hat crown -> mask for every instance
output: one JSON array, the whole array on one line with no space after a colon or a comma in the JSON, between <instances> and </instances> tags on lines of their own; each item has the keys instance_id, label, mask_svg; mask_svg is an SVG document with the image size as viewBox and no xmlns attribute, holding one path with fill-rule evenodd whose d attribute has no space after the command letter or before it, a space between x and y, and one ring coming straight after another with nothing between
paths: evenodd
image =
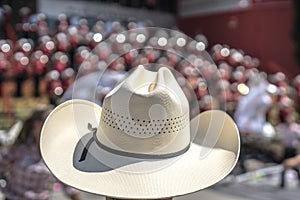
<instances>
[{"instance_id":1,"label":"hat crown","mask_svg":"<svg viewBox=\"0 0 300 200\"><path fill-rule=\"evenodd\" d=\"M140 66L104 98L103 104L103 108L100 121L97 137L103 144L111 148L127 152L147 154L165 154L177 152L187 147L190 141L189 124L189 105L187 99L169 68L163 67L156 72L148 71L142 66Z\"/></svg>"}]
</instances>

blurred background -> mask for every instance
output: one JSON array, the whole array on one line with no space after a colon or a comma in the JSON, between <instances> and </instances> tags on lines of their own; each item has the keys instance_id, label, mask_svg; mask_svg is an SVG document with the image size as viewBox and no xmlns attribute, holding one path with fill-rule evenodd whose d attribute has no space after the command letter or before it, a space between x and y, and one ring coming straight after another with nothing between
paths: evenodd
<instances>
[{"instance_id":1,"label":"blurred background","mask_svg":"<svg viewBox=\"0 0 300 200\"><path fill-rule=\"evenodd\" d=\"M74 81L102 70L107 69L100 82L96 83L97 87L96 102L100 104L106 94L121 80L125 77L128 71L141 64L157 63L169 66L180 72L185 79L178 82L186 81L193 88L199 106L195 113L211 109L224 110L235 120L240 131L242 146L239 162L231 174L218 184L208 189L174 199L231 199L235 200L300 199L300 183L299 164L295 163L287 168L284 163L287 159L298 155L300 148L300 120L299 116L300 78L300 2L295 0L140 0L22 0L0 0L0 148L6 149L13 146L19 135L23 122L30 118L36 109L46 105L57 106L60 102L70 99ZM60 186L56 185L52 199L67 199ZM6 187L6 174L0 170L0 187ZM75 97L89 99L90 95L81 90ZM98 196L82 193L83 199L102 199ZM184 57L173 52L185 48L189 50ZM205 62L203 51L213 59ZM157 27L154 32L150 32L144 27ZM81 79L77 85L84 86L88 83ZM212 83L215 91L209 91ZM127 52L118 57L118 52ZM143 48L135 49L141 43ZM161 50L167 46L169 51ZM215 68L210 66L215 63Z\"/></svg>"}]
</instances>

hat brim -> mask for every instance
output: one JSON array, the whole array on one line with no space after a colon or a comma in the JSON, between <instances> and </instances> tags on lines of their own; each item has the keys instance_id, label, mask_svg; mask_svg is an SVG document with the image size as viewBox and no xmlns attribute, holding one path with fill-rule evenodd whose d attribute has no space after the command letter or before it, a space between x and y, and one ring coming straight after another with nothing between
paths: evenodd
<instances>
[{"instance_id":1,"label":"hat brim","mask_svg":"<svg viewBox=\"0 0 300 200\"><path fill-rule=\"evenodd\" d=\"M231 172L238 159L240 144L238 129L232 119L224 112L215 110L203 112L191 120L190 124L192 133L195 137L191 144L189 149L182 155L166 159L136 159L114 154L104 150L94 143L89 147L89 154L83 162L77 162L80 153L91 134L92 133L88 133L87 124L90 123L94 127L98 127L99 120L101 115L101 107L91 102L83 100L70 100L58 106L48 117L44 124L42 130L40 143L41 153L46 164L52 173L61 181L69 185L81 190L96 194L118 198L145 199L152 199L173 197L190 193L209 187L222 179Z\"/></svg>"}]
</instances>

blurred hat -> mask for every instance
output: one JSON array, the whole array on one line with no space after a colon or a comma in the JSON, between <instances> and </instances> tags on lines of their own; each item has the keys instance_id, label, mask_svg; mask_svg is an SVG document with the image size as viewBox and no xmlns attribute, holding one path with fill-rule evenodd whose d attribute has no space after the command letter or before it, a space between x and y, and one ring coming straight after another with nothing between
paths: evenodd
<instances>
[{"instance_id":1,"label":"blurred hat","mask_svg":"<svg viewBox=\"0 0 300 200\"><path fill-rule=\"evenodd\" d=\"M8 131L0 130L0 144L6 146L12 145L15 142L19 135L23 127L23 122L21 120L17 120L13 125Z\"/></svg>"}]
</instances>

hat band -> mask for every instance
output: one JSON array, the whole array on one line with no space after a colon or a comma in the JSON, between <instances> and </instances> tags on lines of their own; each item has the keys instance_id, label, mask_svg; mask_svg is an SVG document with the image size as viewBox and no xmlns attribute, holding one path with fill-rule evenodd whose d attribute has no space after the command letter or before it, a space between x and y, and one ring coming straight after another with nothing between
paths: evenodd
<instances>
[{"instance_id":1,"label":"hat band","mask_svg":"<svg viewBox=\"0 0 300 200\"><path fill-rule=\"evenodd\" d=\"M176 152L169 153L165 154L145 154L128 152L114 149L108 147L100 142L96 136L97 128L91 128L89 125L88 127L93 133L93 135L89 140L85 146L80 157L79 162L80 162L84 161L88 152L88 150L92 143L94 142L102 149L106 151L117 155L142 159L163 159L175 157L180 155L186 152L190 147L190 143L184 148L183 149Z\"/></svg>"}]
</instances>

